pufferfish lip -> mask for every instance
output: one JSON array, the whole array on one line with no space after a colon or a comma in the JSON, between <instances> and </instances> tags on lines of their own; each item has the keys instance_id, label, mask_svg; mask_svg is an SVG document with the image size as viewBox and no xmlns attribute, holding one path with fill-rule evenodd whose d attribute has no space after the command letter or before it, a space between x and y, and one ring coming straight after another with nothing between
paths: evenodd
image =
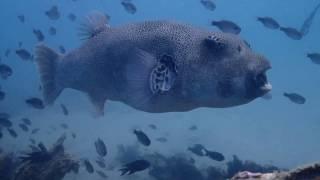
<instances>
[{"instance_id":1,"label":"pufferfish lip","mask_svg":"<svg viewBox=\"0 0 320 180\"><path fill-rule=\"evenodd\" d=\"M263 72L259 74L255 77L255 83L258 88L263 92L268 92L272 90L272 85L268 82L266 74L266 71Z\"/></svg>"}]
</instances>

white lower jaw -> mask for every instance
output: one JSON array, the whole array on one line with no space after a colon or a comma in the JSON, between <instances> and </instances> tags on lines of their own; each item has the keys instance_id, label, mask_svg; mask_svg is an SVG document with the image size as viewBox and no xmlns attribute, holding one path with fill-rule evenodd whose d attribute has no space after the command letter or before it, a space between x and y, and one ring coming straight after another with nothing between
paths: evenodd
<instances>
[{"instance_id":1,"label":"white lower jaw","mask_svg":"<svg viewBox=\"0 0 320 180\"><path fill-rule=\"evenodd\" d=\"M260 88L261 90L266 91L271 91L272 89L272 85L269 83L267 83L261 87Z\"/></svg>"}]
</instances>

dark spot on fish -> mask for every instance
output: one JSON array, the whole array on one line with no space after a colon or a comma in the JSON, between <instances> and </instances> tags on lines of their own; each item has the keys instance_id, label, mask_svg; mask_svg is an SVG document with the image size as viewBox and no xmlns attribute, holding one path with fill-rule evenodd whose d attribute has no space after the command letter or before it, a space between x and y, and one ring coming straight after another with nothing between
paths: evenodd
<instances>
[{"instance_id":1,"label":"dark spot on fish","mask_svg":"<svg viewBox=\"0 0 320 180\"><path fill-rule=\"evenodd\" d=\"M36 109L43 109L45 108L44 104L42 100L38 98L30 98L26 100L25 99L25 103L32 107Z\"/></svg>"},{"instance_id":2,"label":"dark spot on fish","mask_svg":"<svg viewBox=\"0 0 320 180\"><path fill-rule=\"evenodd\" d=\"M141 144L145 146L149 146L151 143L151 141L146 134L142 131L138 130L134 130L134 134L135 134L138 140Z\"/></svg>"}]
</instances>

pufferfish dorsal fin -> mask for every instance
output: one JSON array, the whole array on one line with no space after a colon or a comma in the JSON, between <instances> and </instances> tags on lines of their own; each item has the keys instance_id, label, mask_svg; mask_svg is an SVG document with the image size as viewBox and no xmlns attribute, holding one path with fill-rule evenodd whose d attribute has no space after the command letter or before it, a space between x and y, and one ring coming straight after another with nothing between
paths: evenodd
<instances>
[{"instance_id":1,"label":"pufferfish dorsal fin","mask_svg":"<svg viewBox=\"0 0 320 180\"><path fill-rule=\"evenodd\" d=\"M134 104L141 106L145 104L154 96L164 94L172 89L178 74L178 69L176 65L172 56L165 54L160 57L158 60L154 55L143 50L137 49L134 53L133 57L127 66L126 70L126 74L129 91L133 93L128 96L128 100Z\"/></svg>"},{"instance_id":2,"label":"pufferfish dorsal fin","mask_svg":"<svg viewBox=\"0 0 320 180\"><path fill-rule=\"evenodd\" d=\"M227 46L226 44L219 36L215 35L211 35L209 36L205 39L205 43L207 46L209 48L215 51L220 51L224 50Z\"/></svg>"},{"instance_id":3,"label":"pufferfish dorsal fin","mask_svg":"<svg viewBox=\"0 0 320 180\"><path fill-rule=\"evenodd\" d=\"M110 27L108 24L108 17L104 14L98 11L94 11L94 12L89 13L85 18L81 24L79 30L80 31L79 36L80 36L82 40L89 39L96 36L97 35L105 30Z\"/></svg>"}]
</instances>

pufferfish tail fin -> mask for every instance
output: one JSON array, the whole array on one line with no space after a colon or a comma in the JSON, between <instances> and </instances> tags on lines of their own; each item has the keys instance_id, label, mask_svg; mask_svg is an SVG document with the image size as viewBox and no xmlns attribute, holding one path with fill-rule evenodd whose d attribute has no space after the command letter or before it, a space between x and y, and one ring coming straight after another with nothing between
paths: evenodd
<instances>
[{"instance_id":1,"label":"pufferfish tail fin","mask_svg":"<svg viewBox=\"0 0 320 180\"><path fill-rule=\"evenodd\" d=\"M52 105L58 96L59 96L63 89L57 82L56 74L58 64L60 59L61 59L61 55L56 52L48 47L42 44L36 47L35 55L35 59L37 64L40 75L40 79L42 84L44 101L46 105Z\"/></svg>"},{"instance_id":2,"label":"pufferfish tail fin","mask_svg":"<svg viewBox=\"0 0 320 180\"><path fill-rule=\"evenodd\" d=\"M108 24L109 18L108 16L98 11L93 11L86 16L83 22L80 26L79 31L80 31L79 36L80 36L82 40L84 40L92 38L96 36L110 27Z\"/></svg>"}]
</instances>

